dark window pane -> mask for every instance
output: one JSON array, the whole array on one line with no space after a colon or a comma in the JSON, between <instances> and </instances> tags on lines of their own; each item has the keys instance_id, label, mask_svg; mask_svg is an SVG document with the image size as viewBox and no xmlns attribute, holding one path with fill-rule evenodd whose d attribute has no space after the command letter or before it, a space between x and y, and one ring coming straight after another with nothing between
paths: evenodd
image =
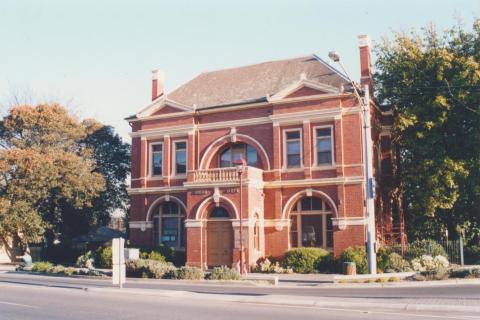
<instances>
[{"instance_id":1,"label":"dark window pane","mask_svg":"<svg viewBox=\"0 0 480 320\"><path fill-rule=\"evenodd\" d=\"M327 247L329 248L333 248L333 228L332 215L327 215L326 220L327 218Z\"/></svg>"},{"instance_id":2,"label":"dark window pane","mask_svg":"<svg viewBox=\"0 0 480 320\"><path fill-rule=\"evenodd\" d=\"M322 203L321 199L314 197L312 197L312 210L322 210Z\"/></svg>"},{"instance_id":3,"label":"dark window pane","mask_svg":"<svg viewBox=\"0 0 480 320\"><path fill-rule=\"evenodd\" d=\"M161 144L156 144L152 145L152 150L153 152L162 151L162 149L163 145Z\"/></svg>"},{"instance_id":4,"label":"dark window pane","mask_svg":"<svg viewBox=\"0 0 480 320\"><path fill-rule=\"evenodd\" d=\"M332 154L329 150L328 152L318 152L317 155L318 160L318 164L331 164L332 162Z\"/></svg>"},{"instance_id":5,"label":"dark window pane","mask_svg":"<svg viewBox=\"0 0 480 320\"><path fill-rule=\"evenodd\" d=\"M290 154L300 154L300 142L298 141L294 141L296 142L288 142L287 145L287 153Z\"/></svg>"},{"instance_id":6,"label":"dark window pane","mask_svg":"<svg viewBox=\"0 0 480 320\"><path fill-rule=\"evenodd\" d=\"M176 142L176 149L186 149L186 142Z\"/></svg>"},{"instance_id":7,"label":"dark window pane","mask_svg":"<svg viewBox=\"0 0 480 320\"><path fill-rule=\"evenodd\" d=\"M300 165L300 155L288 155L287 158L287 167L299 167Z\"/></svg>"},{"instance_id":8,"label":"dark window pane","mask_svg":"<svg viewBox=\"0 0 480 320\"><path fill-rule=\"evenodd\" d=\"M162 214L178 214L178 205L174 202L168 201L170 202L163 202L162 205Z\"/></svg>"},{"instance_id":9,"label":"dark window pane","mask_svg":"<svg viewBox=\"0 0 480 320\"><path fill-rule=\"evenodd\" d=\"M221 154L220 159L220 167L230 167L232 166L231 159L231 148L229 147Z\"/></svg>"},{"instance_id":10,"label":"dark window pane","mask_svg":"<svg viewBox=\"0 0 480 320\"><path fill-rule=\"evenodd\" d=\"M298 245L298 238L297 221L297 217L296 215L292 215L291 217L290 232L290 243L291 247L297 247Z\"/></svg>"},{"instance_id":11,"label":"dark window pane","mask_svg":"<svg viewBox=\"0 0 480 320\"><path fill-rule=\"evenodd\" d=\"M178 174L182 174L186 173L186 151L177 151L176 154L176 173Z\"/></svg>"},{"instance_id":12,"label":"dark window pane","mask_svg":"<svg viewBox=\"0 0 480 320\"><path fill-rule=\"evenodd\" d=\"M248 165L251 166L256 166L257 164L257 154L256 149L249 145L247 145L247 157L246 157Z\"/></svg>"},{"instance_id":13,"label":"dark window pane","mask_svg":"<svg viewBox=\"0 0 480 320\"><path fill-rule=\"evenodd\" d=\"M163 218L162 221L162 233L161 242L166 246L173 247L177 247L178 243L178 218Z\"/></svg>"},{"instance_id":14,"label":"dark window pane","mask_svg":"<svg viewBox=\"0 0 480 320\"><path fill-rule=\"evenodd\" d=\"M331 129L329 128L321 128L317 129L317 136L320 137L330 137L331 135Z\"/></svg>"},{"instance_id":15,"label":"dark window pane","mask_svg":"<svg viewBox=\"0 0 480 320\"><path fill-rule=\"evenodd\" d=\"M153 175L162 175L162 161L163 163L162 155L162 151L153 153L152 158Z\"/></svg>"},{"instance_id":16,"label":"dark window pane","mask_svg":"<svg viewBox=\"0 0 480 320\"><path fill-rule=\"evenodd\" d=\"M213 218L228 218L230 217L228 212L225 208L221 207L215 207L210 214L210 217Z\"/></svg>"},{"instance_id":17,"label":"dark window pane","mask_svg":"<svg viewBox=\"0 0 480 320\"><path fill-rule=\"evenodd\" d=\"M323 237L322 232L323 228L322 223L322 215L305 215L301 216L302 228L302 246L307 247L321 247L323 242Z\"/></svg>"},{"instance_id":18,"label":"dark window pane","mask_svg":"<svg viewBox=\"0 0 480 320\"><path fill-rule=\"evenodd\" d=\"M291 132L286 132L286 136L287 140L294 139L299 139L300 137L300 131L289 131Z\"/></svg>"},{"instance_id":19,"label":"dark window pane","mask_svg":"<svg viewBox=\"0 0 480 320\"><path fill-rule=\"evenodd\" d=\"M302 211L310 211L312 210L312 206L311 197L303 197L301 201L301 207Z\"/></svg>"}]
</instances>

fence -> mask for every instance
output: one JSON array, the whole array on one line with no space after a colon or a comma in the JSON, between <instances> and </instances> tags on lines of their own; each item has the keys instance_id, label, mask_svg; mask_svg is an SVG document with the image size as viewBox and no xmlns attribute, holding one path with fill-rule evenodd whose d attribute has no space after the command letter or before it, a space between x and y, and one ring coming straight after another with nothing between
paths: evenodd
<instances>
[{"instance_id":1,"label":"fence","mask_svg":"<svg viewBox=\"0 0 480 320\"><path fill-rule=\"evenodd\" d=\"M437 245L441 246L444 250L450 263L455 264L463 265L463 244L462 240L423 240L422 245L414 244L406 244L402 247L398 244L391 246L390 249L404 257L408 257L412 258L412 255L420 255L424 254L431 255L436 255L438 249Z\"/></svg>"}]
</instances>

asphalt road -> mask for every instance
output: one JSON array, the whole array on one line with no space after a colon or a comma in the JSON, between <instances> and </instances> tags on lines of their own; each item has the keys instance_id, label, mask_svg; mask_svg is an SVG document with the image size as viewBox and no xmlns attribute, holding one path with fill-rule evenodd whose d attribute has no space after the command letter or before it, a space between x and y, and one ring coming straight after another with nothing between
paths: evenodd
<instances>
[{"instance_id":1,"label":"asphalt road","mask_svg":"<svg viewBox=\"0 0 480 320\"><path fill-rule=\"evenodd\" d=\"M300 284L296 286L247 286L243 285L229 286L204 283L200 284L182 283L175 280L170 281L140 280L127 279L126 288L155 289L187 291L199 293L206 293L252 295L295 295L320 297L371 298L410 299L414 298L431 299L456 299L468 301L480 301L480 285L448 285L404 287L394 286L379 287L375 286L361 286L357 287L338 285L334 286L322 284L315 285L311 284ZM0 283L18 283L43 285L55 287L111 287L111 280L97 280L33 275L13 273L2 273L0 277Z\"/></svg>"},{"instance_id":2,"label":"asphalt road","mask_svg":"<svg viewBox=\"0 0 480 320\"><path fill-rule=\"evenodd\" d=\"M210 320L219 319L273 319L277 320L290 319L369 319L373 320L384 319L474 319L476 316L428 312L400 311L357 310L336 308L327 308L291 306L230 302L210 300L186 299L180 295L168 297L133 295L121 293L87 291L79 289L40 286L20 284L0 283L0 320L67 319L71 320L82 319L160 319L164 320L175 319L206 319Z\"/></svg>"}]
</instances>

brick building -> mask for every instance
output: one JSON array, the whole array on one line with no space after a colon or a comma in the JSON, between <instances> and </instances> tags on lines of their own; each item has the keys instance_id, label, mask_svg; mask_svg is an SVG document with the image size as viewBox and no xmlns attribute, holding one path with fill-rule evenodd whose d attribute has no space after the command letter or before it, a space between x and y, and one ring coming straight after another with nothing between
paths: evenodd
<instances>
[{"instance_id":1,"label":"brick building","mask_svg":"<svg viewBox=\"0 0 480 320\"><path fill-rule=\"evenodd\" d=\"M136 245L149 246L162 244L186 251L188 265L203 267L237 264L240 256L240 217L242 217L246 264L251 265L264 256L280 256L289 248L306 246L321 247L331 250L337 255L350 245L365 245L364 175L362 121L362 109L349 81L345 76L315 55L303 57L202 73L167 95L163 90L163 75L157 71L153 71L151 104L127 120L131 126L132 147L130 240ZM389 192L382 189L381 172L389 173L391 158L389 131L390 114L371 104L374 168L377 181L376 216L378 240L382 240L392 236L396 224ZM367 37L360 36L361 84L371 85L370 50ZM248 163L242 176L242 199L240 199L240 183L236 163L241 157Z\"/></svg>"}]
</instances>

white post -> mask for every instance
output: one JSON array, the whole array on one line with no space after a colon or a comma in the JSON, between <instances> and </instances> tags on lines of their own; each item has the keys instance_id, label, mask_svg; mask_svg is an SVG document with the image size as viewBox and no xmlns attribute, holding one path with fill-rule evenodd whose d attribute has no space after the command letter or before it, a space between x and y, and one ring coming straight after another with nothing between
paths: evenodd
<instances>
[{"instance_id":1,"label":"white post","mask_svg":"<svg viewBox=\"0 0 480 320\"><path fill-rule=\"evenodd\" d=\"M112 283L115 285L119 285L119 288L122 288L126 280L126 268L125 264L124 245L125 240L122 238L116 238L112 240Z\"/></svg>"},{"instance_id":2,"label":"white post","mask_svg":"<svg viewBox=\"0 0 480 320\"><path fill-rule=\"evenodd\" d=\"M367 248L368 269L370 274L376 274L377 265L376 260L375 243L376 239L375 224L375 210L374 206L375 190L375 181L373 176L372 145L371 131L370 108L370 98L368 85L364 85L364 90L363 116L364 124L364 142L365 148L364 152L365 170L365 176L366 180L365 184L366 198L367 235Z\"/></svg>"}]
</instances>

